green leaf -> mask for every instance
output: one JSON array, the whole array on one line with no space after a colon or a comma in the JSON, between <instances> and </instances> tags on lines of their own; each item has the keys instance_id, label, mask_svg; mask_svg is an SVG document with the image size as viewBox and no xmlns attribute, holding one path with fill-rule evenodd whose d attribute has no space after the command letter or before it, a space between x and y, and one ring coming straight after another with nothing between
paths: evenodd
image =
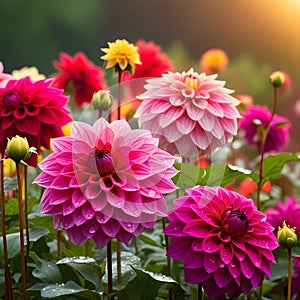
<instances>
[{"instance_id":1,"label":"green leaf","mask_svg":"<svg viewBox=\"0 0 300 300\"><path fill-rule=\"evenodd\" d=\"M251 178L253 180L257 182L259 178L258 174L249 170L230 165L218 164L214 164L204 169L204 173L203 176L199 178L197 184L205 186L220 186L224 187L232 183L236 179L243 180L247 178Z\"/></svg>"},{"instance_id":2,"label":"green leaf","mask_svg":"<svg viewBox=\"0 0 300 300\"><path fill-rule=\"evenodd\" d=\"M146 300L155 300L158 294L158 290L165 284L173 284L178 285L178 283L170 277L164 275L152 273L145 270L141 268L136 268L132 267L136 274L136 277L131 281L129 283L120 293L120 299L125 300L137 300L141 299Z\"/></svg>"},{"instance_id":3,"label":"green leaf","mask_svg":"<svg viewBox=\"0 0 300 300\"><path fill-rule=\"evenodd\" d=\"M6 235L7 243L8 254L8 258L10 259L17 255L19 253L20 249L20 234L21 233L17 232L15 233L11 233ZM41 227L33 227L29 228L29 237L30 241L36 242L37 240L46 235L49 233L48 229ZM0 243L0 248L2 252L3 250L3 240L1 236ZM24 229L24 235L25 240L24 242L26 246L26 233Z\"/></svg>"},{"instance_id":4,"label":"green leaf","mask_svg":"<svg viewBox=\"0 0 300 300\"><path fill-rule=\"evenodd\" d=\"M296 154L288 153L280 153L278 154L270 155L265 158L263 162L263 183L269 180L280 178L282 170L286 163L293 161L300 161L300 157Z\"/></svg>"},{"instance_id":5,"label":"green leaf","mask_svg":"<svg viewBox=\"0 0 300 300\"><path fill-rule=\"evenodd\" d=\"M80 257L65 258L57 262L57 265L61 265L65 264L69 266L77 272L83 279L88 281L92 283L95 287L96 290L101 291L102 289L100 283L104 274L101 268L96 262L93 258L80 256Z\"/></svg>"},{"instance_id":6,"label":"green leaf","mask_svg":"<svg viewBox=\"0 0 300 300\"><path fill-rule=\"evenodd\" d=\"M43 259L39 259L39 261L40 265L35 268L32 272L32 275L36 278L43 282L48 283L58 283L62 282L62 277L58 267L57 268L56 262L52 261L48 261Z\"/></svg>"},{"instance_id":7,"label":"green leaf","mask_svg":"<svg viewBox=\"0 0 300 300\"><path fill-rule=\"evenodd\" d=\"M180 171L173 179L174 183L179 187L183 189L190 188L194 187L197 183L198 182L198 178L203 176L203 169L201 169L194 165L192 164L185 163L181 164L174 164L175 168Z\"/></svg>"},{"instance_id":8,"label":"green leaf","mask_svg":"<svg viewBox=\"0 0 300 300\"><path fill-rule=\"evenodd\" d=\"M102 293L97 292L92 290L85 289L81 287L74 282L73 281L69 281L65 284L60 284L50 285L45 287L41 289L41 296L42 298L51 299L71 299L71 296L75 298L76 299L86 299L97 300L102 299Z\"/></svg>"}]
</instances>

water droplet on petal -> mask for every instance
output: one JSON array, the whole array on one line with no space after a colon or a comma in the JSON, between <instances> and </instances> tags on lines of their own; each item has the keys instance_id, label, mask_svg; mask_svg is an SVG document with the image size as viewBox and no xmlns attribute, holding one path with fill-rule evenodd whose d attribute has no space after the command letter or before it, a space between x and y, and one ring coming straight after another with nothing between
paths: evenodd
<instances>
[{"instance_id":1,"label":"water droplet on petal","mask_svg":"<svg viewBox=\"0 0 300 300\"><path fill-rule=\"evenodd\" d=\"M157 193L153 190L149 190L148 195L150 197L154 197L156 194Z\"/></svg>"}]
</instances>

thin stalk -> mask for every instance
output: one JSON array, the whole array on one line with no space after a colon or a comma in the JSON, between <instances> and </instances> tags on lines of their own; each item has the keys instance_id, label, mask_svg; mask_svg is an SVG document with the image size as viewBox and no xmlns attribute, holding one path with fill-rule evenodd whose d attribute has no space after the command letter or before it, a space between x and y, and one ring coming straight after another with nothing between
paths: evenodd
<instances>
[{"instance_id":1,"label":"thin stalk","mask_svg":"<svg viewBox=\"0 0 300 300\"><path fill-rule=\"evenodd\" d=\"M286 249L288 250L288 285L287 296L287 300L290 300L291 298L291 293L292 277L292 252L291 248Z\"/></svg>"},{"instance_id":2,"label":"thin stalk","mask_svg":"<svg viewBox=\"0 0 300 300\"><path fill-rule=\"evenodd\" d=\"M7 247L6 230L5 202L4 181L4 169L2 157L0 154L0 172L1 172L0 176L1 180L0 184L1 188L1 210L2 230L3 247L4 257L4 264L5 284L5 299L8 300L12 299L11 296L12 292L11 291L12 287L11 286L11 281L9 268L8 253Z\"/></svg>"},{"instance_id":3,"label":"thin stalk","mask_svg":"<svg viewBox=\"0 0 300 300\"><path fill-rule=\"evenodd\" d=\"M198 284L198 298L196 299L200 300L204 299L202 297L202 285L200 284Z\"/></svg>"},{"instance_id":4,"label":"thin stalk","mask_svg":"<svg viewBox=\"0 0 300 300\"><path fill-rule=\"evenodd\" d=\"M30 242L29 231L28 212L28 169L27 165L24 165L24 194L25 212L25 225L27 246L26 251L26 257L28 256L30 248L29 246Z\"/></svg>"},{"instance_id":5,"label":"thin stalk","mask_svg":"<svg viewBox=\"0 0 300 300\"><path fill-rule=\"evenodd\" d=\"M61 255L61 230L58 230L57 235L57 256L60 257Z\"/></svg>"},{"instance_id":6,"label":"thin stalk","mask_svg":"<svg viewBox=\"0 0 300 300\"><path fill-rule=\"evenodd\" d=\"M265 148L267 137L270 130L275 113L277 104L277 89L278 88L274 87L274 94L272 111L271 118L267 126L263 132L262 133L262 137L260 153L259 173L259 181L257 191L257 208L259 211L261 207L260 195L262 187L263 175L263 164Z\"/></svg>"},{"instance_id":7,"label":"thin stalk","mask_svg":"<svg viewBox=\"0 0 300 300\"><path fill-rule=\"evenodd\" d=\"M22 284L22 289L23 299L26 300L26 269L24 245L24 240L23 221L23 217L22 196L22 185L20 167L20 162L16 162L16 167L18 186L18 192L19 212L19 218L20 238L20 248L21 264Z\"/></svg>"},{"instance_id":8,"label":"thin stalk","mask_svg":"<svg viewBox=\"0 0 300 300\"><path fill-rule=\"evenodd\" d=\"M117 277L118 285L118 289L121 289L122 283L122 278L121 261L121 245L119 241L117 239Z\"/></svg>"},{"instance_id":9,"label":"thin stalk","mask_svg":"<svg viewBox=\"0 0 300 300\"><path fill-rule=\"evenodd\" d=\"M122 71L119 71L118 74L118 87L117 104L117 119L120 120L121 118L121 87L122 75Z\"/></svg>"},{"instance_id":10,"label":"thin stalk","mask_svg":"<svg viewBox=\"0 0 300 300\"><path fill-rule=\"evenodd\" d=\"M107 245L107 263L108 281L108 291L109 297L113 292L113 288L112 271L112 257L111 240Z\"/></svg>"},{"instance_id":11,"label":"thin stalk","mask_svg":"<svg viewBox=\"0 0 300 300\"><path fill-rule=\"evenodd\" d=\"M167 271L169 276L173 275L172 274L171 260L169 256L167 256ZM166 251L168 251L169 245L169 241L168 237L164 234L164 236L166 247ZM166 219L164 218L162 218L162 223L163 231L166 227ZM171 288L169 288L169 300L172 300L173 298L173 296Z\"/></svg>"}]
</instances>

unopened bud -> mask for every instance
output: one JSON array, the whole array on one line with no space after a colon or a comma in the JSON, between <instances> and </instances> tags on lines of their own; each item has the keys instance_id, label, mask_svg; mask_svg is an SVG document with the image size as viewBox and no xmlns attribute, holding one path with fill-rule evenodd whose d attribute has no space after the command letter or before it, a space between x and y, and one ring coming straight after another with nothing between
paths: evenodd
<instances>
[{"instance_id":1,"label":"unopened bud","mask_svg":"<svg viewBox=\"0 0 300 300\"><path fill-rule=\"evenodd\" d=\"M27 139L17 135L11 139L12 140L8 139L6 151L5 152L7 157L10 158L16 162L29 158L31 154L29 146Z\"/></svg>"},{"instance_id":2,"label":"unopened bud","mask_svg":"<svg viewBox=\"0 0 300 300\"><path fill-rule=\"evenodd\" d=\"M100 111L107 111L112 105L112 96L110 93L110 91L104 90L100 90L94 94L92 98L92 104L94 107L96 109Z\"/></svg>"},{"instance_id":3,"label":"unopened bud","mask_svg":"<svg viewBox=\"0 0 300 300\"><path fill-rule=\"evenodd\" d=\"M283 73L284 72L278 71L276 71L272 73L269 78L270 78L270 80L271 84L275 87L280 87L284 85L285 81L285 77Z\"/></svg>"},{"instance_id":4,"label":"unopened bud","mask_svg":"<svg viewBox=\"0 0 300 300\"><path fill-rule=\"evenodd\" d=\"M277 238L280 245L286 248L292 248L296 246L297 244L297 236L295 232L295 228L290 228L290 227L286 225L285 221L284 220L282 227L279 227L277 234Z\"/></svg>"}]
</instances>

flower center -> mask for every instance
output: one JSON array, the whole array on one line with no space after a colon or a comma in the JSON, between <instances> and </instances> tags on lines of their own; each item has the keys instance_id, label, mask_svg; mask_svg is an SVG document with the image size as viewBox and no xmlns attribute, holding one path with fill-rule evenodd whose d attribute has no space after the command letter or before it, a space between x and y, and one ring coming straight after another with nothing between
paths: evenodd
<instances>
[{"instance_id":1,"label":"flower center","mask_svg":"<svg viewBox=\"0 0 300 300\"><path fill-rule=\"evenodd\" d=\"M4 104L8 109L12 110L19 106L21 103L21 98L18 93L13 91L9 93L4 96Z\"/></svg>"},{"instance_id":2,"label":"flower center","mask_svg":"<svg viewBox=\"0 0 300 300\"><path fill-rule=\"evenodd\" d=\"M90 155L91 163L94 164L95 162L96 166L96 167L100 176L103 177L107 176L113 173L114 171L113 165L111 152L109 150L105 149L101 149L95 148L94 153L93 151Z\"/></svg>"},{"instance_id":3,"label":"flower center","mask_svg":"<svg viewBox=\"0 0 300 300\"><path fill-rule=\"evenodd\" d=\"M191 75L187 75L184 80L184 84L189 87L195 90L196 91L198 91L200 88L200 84L199 79Z\"/></svg>"},{"instance_id":4,"label":"flower center","mask_svg":"<svg viewBox=\"0 0 300 300\"><path fill-rule=\"evenodd\" d=\"M229 209L224 212L223 217L223 229L227 234L232 236L239 237L243 236L247 231L249 226L248 219L245 213L241 213L239 209L234 209L236 210Z\"/></svg>"}]
</instances>

